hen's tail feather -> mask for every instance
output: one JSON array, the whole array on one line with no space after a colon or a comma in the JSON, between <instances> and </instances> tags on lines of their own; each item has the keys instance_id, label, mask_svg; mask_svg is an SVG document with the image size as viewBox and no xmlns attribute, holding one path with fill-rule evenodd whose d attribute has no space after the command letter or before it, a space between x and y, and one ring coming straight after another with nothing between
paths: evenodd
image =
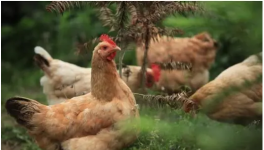
<instances>
[{"instance_id":1,"label":"hen's tail feather","mask_svg":"<svg viewBox=\"0 0 264 150\"><path fill-rule=\"evenodd\" d=\"M34 59L35 63L43 70L45 70L45 68L50 66L49 61L43 57L39 54L35 54Z\"/></svg>"},{"instance_id":2,"label":"hen's tail feather","mask_svg":"<svg viewBox=\"0 0 264 150\"><path fill-rule=\"evenodd\" d=\"M36 46L34 50L35 54L34 59L35 63L43 70L46 70L44 69L50 66L50 63L49 63L52 59L52 58L48 52L43 48L39 46Z\"/></svg>"},{"instance_id":3,"label":"hen's tail feather","mask_svg":"<svg viewBox=\"0 0 264 150\"><path fill-rule=\"evenodd\" d=\"M45 59L50 60L52 59L51 55L43 48L39 46L36 46L34 49L34 51L35 53L40 55L45 58Z\"/></svg>"},{"instance_id":4,"label":"hen's tail feather","mask_svg":"<svg viewBox=\"0 0 264 150\"><path fill-rule=\"evenodd\" d=\"M17 123L18 123L28 128L34 127L30 124L30 121L32 117L35 113L39 113L40 111L38 106L38 102L34 100L31 100L27 98L21 97L13 97L9 99L8 99L5 105L5 107L8 113L9 114L16 119Z\"/></svg>"},{"instance_id":5,"label":"hen's tail feather","mask_svg":"<svg viewBox=\"0 0 264 150\"><path fill-rule=\"evenodd\" d=\"M262 52L255 54L250 56L242 62L244 64L251 65L255 65L258 64L256 65L262 64Z\"/></svg>"}]
</instances>

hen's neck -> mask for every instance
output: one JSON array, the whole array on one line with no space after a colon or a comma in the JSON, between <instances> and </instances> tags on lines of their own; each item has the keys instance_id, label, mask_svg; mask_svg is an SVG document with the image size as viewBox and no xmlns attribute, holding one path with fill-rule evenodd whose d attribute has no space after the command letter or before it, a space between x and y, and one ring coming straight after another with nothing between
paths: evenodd
<instances>
[{"instance_id":1,"label":"hen's neck","mask_svg":"<svg viewBox=\"0 0 264 150\"><path fill-rule=\"evenodd\" d=\"M91 82L91 93L92 95L100 100L103 100L110 101L113 99L117 92L117 87L118 77L115 64L114 61L109 62L109 61L104 60L99 56L95 54L93 57L92 62Z\"/></svg>"}]
</instances>

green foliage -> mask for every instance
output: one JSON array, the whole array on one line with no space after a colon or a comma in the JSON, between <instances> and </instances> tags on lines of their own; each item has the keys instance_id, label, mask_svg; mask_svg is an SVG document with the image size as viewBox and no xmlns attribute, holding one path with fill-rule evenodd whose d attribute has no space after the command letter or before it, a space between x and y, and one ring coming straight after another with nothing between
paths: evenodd
<instances>
[{"instance_id":1,"label":"green foliage","mask_svg":"<svg viewBox=\"0 0 264 150\"><path fill-rule=\"evenodd\" d=\"M190 150L195 149L212 150L210 149L222 150L257 149L261 149L262 138L262 134L261 129L252 128L248 128L241 126L229 124L221 123L211 120L205 116L200 114L195 117L197 118L192 118L187 114L179 110L175 111L172 111L161 109L156 110L156 113L147 113L147 108L143 110L144 114L141 116L139 130L140 128L141 133L137 142L133 144L134 145L127 149L131 150L136 149L144 150L148 149L161 150L168 150L166 149L177 150L187 149Z\"/></svg>"},{"instance_id":2,"label":"green foliage","mask_svg":"<svg viewBox=\"0 0 264 150\"><path fill-rule=\"evenodd\" d=\"M26 131L26 130L19 128L14 128L10 126L9 127L5 127L2 133L2 134L6 136L4 136L0 137L2 138L2 141L15 141L21 143L23 143L22 146L21 150L40 150L40 149L28 135Z\"/></svg>"},{"instance_id":3,"label":"green foliage","mask_svg":"<svg viewBox=\"0 0 264 150\"><path fill-rule=\"evenodd\" d=\"M40 84L40 78L43 74L33 63L33 50L36 45L42 46L48 50L53 57L85 67L89 65L91 58L91 50L87 50L85 54L79 56L74 55L76 44L83 44L88 40L108 32L110 28L103 27L103 23L99 20L98 12L94 9L76 9L73 11L67 11L61 16L45 11L45 6L50 2L23 2L18 10L18 14L23 14L21 18L15 23L6 23L2 21L1 31L2 39L2 85L1 107L2 117L2 143L8 142L19 143L20 149L40 150L22 127L17 126L13 119L7 115L4 106L6 100L10 97L17 95L28 97L39 100L46 105L46 99L42 91ZM192 118L180 110L173 110L161 108L157 108L153 109L148 106L140 105L141 123L140 127L141 131L140 135L137 141L127 149L132 150L138 149L143 150L169 149L172 150L192 150L197 149L210 150L214 149L219 150L242 150L261 149L262 135L262 130L253 126L247 127L216 122L200 114L196 118ZM167 27L176 27L181 29L186 33L182 36L191 36L203 31L207 31L218 41L221 46L218 51L216 61L210 71L212 80L221 72L228 67L243 60L251 54L262 51L262 2L204 2L205 9L211 12L210 15L202 16L195 14L186 18L186 16L178 15L171 16L163 21L163 25ZM126 52L124 59L125 64L136 65L135 51L131 50ZM10 7L10 12L15 13L14 8ZM116 5L109 8L115 11ZM35 3L34 9L28 7Z\"/></svg>"}]
</instances>

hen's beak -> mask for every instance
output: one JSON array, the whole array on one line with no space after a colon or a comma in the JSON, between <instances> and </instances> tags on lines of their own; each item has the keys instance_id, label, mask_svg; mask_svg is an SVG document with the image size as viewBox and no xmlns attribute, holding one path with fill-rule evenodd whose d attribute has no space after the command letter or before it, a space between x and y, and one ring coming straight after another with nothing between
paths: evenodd
<instances>
[{"instance_id":1,"label":"hen's beak","mask_svg":"<svg viewBox=\"0 0 264 150\"><path fill-rule=\"evenodd\" d=\"M117 46L114 48L112 49L116 51L121 51L121 48Z\"/></svg>"}]
</instances>

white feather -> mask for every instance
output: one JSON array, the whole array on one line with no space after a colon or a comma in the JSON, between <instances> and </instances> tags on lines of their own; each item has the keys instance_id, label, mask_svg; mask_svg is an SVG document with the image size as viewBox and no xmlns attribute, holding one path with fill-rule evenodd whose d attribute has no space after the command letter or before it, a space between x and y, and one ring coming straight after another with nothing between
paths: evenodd
<instances>
[{"instance_id":1,"label":"white feather","mask_svg":"<svg viewBox=\"0 0 264 150\"><path fill-rule=\"evenodd\" d=\"M48 60L52 59L51 55L43 48L40 46L36 46L34 49L34 51L35 53L40 55L46 59Z\"/></svg>"}]
</instances>

